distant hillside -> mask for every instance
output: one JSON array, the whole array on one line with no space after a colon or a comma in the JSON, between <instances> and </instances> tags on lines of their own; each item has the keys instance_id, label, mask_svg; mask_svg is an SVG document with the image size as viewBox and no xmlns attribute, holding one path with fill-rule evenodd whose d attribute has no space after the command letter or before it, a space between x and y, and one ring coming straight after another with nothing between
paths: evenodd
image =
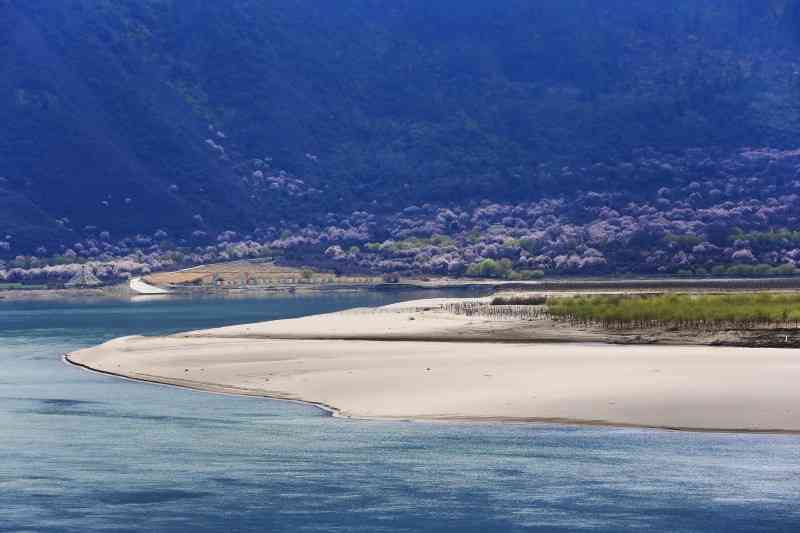
<instances>
[{"instance_id":1,"label":"distant hillside","mask_svg":"<svg viewBox=\"0 0 800 533\"><path fill-rule=\"evenodd\" d=\"M67 243L103 230L118 238L163 229L175 235L212 234L227 229L249 231L260 224L324 223L328 213L400 210L417 203L483 200L521 202L586 190L650 194L679 178L669 172L646 176L592 171L594 164L632 160L648 147L680 154L687 148L733 151L748 146L788 149L800 140L800 3L796 0L551 0L404 0L400 1L236 0L0 0L0 239L12 243L8 253ZM552 167L584 169L553 174Z\"/></svg>"}]
</instances>

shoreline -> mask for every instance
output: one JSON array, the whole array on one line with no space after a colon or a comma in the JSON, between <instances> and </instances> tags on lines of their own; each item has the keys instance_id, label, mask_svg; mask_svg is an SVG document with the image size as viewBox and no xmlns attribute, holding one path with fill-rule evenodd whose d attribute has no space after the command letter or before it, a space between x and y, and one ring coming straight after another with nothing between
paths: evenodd
<instances>
[{"instance_id":1,"label":"shoreline","mask_svg":"<svg viewBox=\"0 0 800 533\"><path fill-rule=\"evenodd\" d=\"M300 404L316 408L331 417L347 419L353 419L350 417L342 416L336 408L323 404L305 400L287 398L268 394L260 391L241 389L216 385L208 383L204 384L199 383L191 384L185 381L181 383L177 380L171 380L140 377L134 377L120 373L96 369L84 364L72 360L69 353L62 355L61 361L68 365L93 374L97 374L127 381L180 389L189 391L228 396L242 397L256 399L265 399Z\"/></svg>"},{"instance_id":2,"label":"shoreline","mask_svg":"<svg viewBox=\"0 0 800 533\"><path fill-rule=\"evenodd\" d=\"M659 292L690 292L697 293L758 292L765 291L800 292L800 277L694 278L644 276L627 278L581 277L559 277L536 280L512 280L481 278L410 278L397 282L354 283L350 282L277 283L269 286L219 286L168 285L170 291L169 296L224 296L327 293L346 292L470 291L491 293L521 291L553 294L594 293L629 294ZM8 289L0 290L0 300L13 301L36 300L76 300L85 298L122 299L138 296L129 290L127 281L93 288L58 288ZM152 275L156 277L199 269L201 265L175 272L159 272Z\"/></svg>"},{"instance_id":3,"label":"shoreline","mask_svg":"<svg viewBox=\"0 0 800 533\"><path fill-rule=\"evenodd\" d=\"M198 390L303 402L341 418L465 422L530 422L712 432L800 434L800 392L791 385L800 379L800 360L796 350L785 348L750 348L697 345L697 334L689 332L672 345L636 344L630 340L610 345L605 337L590 331L574 331L566 338L563 329L547 322L495 321L444 312L449 299L407 302L374 309L358 309L300 318L151 337L125 337L63 356L67 363L104 374Z\"/></svg>"},{"instance_id":4,"label":"shoreline","mask_svg":"<svg viewBox=\"0 0 800 533\"><path fill-rule=\"evenodd\" d=\"M533 424L584 427L599 427L676 432L790 436L800 435L800 429L766 429L663 426L626 423L603 420L596 420L564 418L528 417L471 417L467 416L455 417L370 417L346 415L334 406L308 400L285 397L267 392L205 383L142 376L134 377L129 375L96 369L71 359L68 354L63 354L62 361L69 365L88 372L123 380L202 393L251 398L256 400L261 399L299 404L318 409L328 416L342 420L423 423L453 423L476 424L494 423L503 424Z\"/></svg>"}]
</instances>

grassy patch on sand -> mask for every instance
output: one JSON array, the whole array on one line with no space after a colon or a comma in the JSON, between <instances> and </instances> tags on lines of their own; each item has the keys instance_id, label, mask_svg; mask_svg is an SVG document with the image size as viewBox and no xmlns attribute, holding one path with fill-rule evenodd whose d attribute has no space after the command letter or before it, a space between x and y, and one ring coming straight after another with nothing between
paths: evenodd
<instances>
[{"instance_id":1,"label":"grassy patch on sand","mask_svg":"<svg viewBox=\"0 0 800 533\"><path fill-rule=\"evenodd\" d=\"M743 293L739 294L705 295L671 294L643 296L629 295L597 295L568 298L549 298L547 302L548 310L553 318L579 324L598 324L608 327L679 327L710 328L789 327L800 327L800 294L756 293Z\"/></svg>"}]
</instances>

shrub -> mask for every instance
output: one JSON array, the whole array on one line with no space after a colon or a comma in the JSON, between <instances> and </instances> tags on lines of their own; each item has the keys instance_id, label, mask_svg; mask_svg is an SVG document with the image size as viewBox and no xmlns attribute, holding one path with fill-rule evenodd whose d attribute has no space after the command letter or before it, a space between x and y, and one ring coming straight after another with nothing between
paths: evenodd
<instances>
[{"instance_id":1,"label":"shrub","mask_svg":"<svg viewBox=\"0 0 800 533\"><path fill-rule=\"evenodd\" d=\"M544 305L548 299L546 296L537 294L512 294L508 295L497 295L491 300L490 305Z\"/></svg>"}]
</instances>

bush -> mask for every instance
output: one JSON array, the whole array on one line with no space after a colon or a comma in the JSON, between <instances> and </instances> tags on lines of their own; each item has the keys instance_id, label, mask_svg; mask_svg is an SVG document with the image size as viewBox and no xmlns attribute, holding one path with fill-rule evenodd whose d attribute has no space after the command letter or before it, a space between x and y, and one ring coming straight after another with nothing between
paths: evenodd
<instances>
[{"instance_id":1,"label":"bush","mask_svg":"<svg viewBox=\"0 0 800 533\"><path fill-rule=\"evenodd\" d=\"M498 262L492 259L485 259L480 262L472 265L467 269L467 276L489 278L503 278L507 271L501 266L502 261Z\"/></svg>"},{"instance_id":2,"label":"bush","mask_svg":"<svg viewBox=\"0 0 800 533\"><path fill-rule=\"evenodd\" d=\"M491 300L490 305L544 305L548 300L547 296L536 294L512 294L508 295L497 295Z\"/></svg>"}]
</instances>

